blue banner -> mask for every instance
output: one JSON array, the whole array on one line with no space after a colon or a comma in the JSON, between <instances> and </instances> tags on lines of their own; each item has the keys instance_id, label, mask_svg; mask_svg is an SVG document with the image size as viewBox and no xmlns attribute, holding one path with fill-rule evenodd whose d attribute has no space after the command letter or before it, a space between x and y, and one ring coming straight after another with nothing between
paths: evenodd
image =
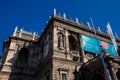
<instances>
[{"instance_id":1,"label":"blue banner","mask_svg":"<svg viewBox=\"0 0 120 80\"><path fill-rule=\"evenodd\" d=\"M108 53L113 56L117 56L117 54L115 50L113 45L109 43L102 41L92 37L84 35L82 35L82 39L83 49L86 51L91 52L96 54L100 54L101 53L100 50L100 46L102 46L102 49Z\"/></svg>"}]
</instances>

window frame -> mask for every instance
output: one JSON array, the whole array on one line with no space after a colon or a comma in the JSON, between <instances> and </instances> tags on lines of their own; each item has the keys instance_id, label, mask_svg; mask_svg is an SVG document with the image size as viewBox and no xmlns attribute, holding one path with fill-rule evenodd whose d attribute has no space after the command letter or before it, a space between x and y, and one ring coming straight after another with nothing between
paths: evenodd
<instances>
[{"instance_id":1,"label":"window frame","mask_svg":"<svg viewBox=\"0 0 120 80\"><path fill-rule=\"evenodd\" d=\"M67 75L67 71L60 71L60 77L61 79L59 80L63 80L63 75L66 75L66 76L65 80L67 80Z\"/></svg>"}]
</instances>

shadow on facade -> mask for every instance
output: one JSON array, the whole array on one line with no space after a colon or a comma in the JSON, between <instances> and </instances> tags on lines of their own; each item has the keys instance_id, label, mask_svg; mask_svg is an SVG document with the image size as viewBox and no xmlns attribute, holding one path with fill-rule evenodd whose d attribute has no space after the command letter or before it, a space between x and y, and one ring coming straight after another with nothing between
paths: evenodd
<instances>
[{"instance_id":1,"label":"shadow on facade","mask_svg":"<svg viewBox=\"0 0 120 80\"><path fill-rule=\"evenodd\" d=\"M10 72L9 79L7 80L34 80L35 79L35 75L36 69L38 63L35 63L39 61L36 61L38 57L38 53L32 53L30 52L31 46L35 46L32 44L30 45L26 46L28 47L24 46L19 50L17 51L16 56L15 54L13 58L8 61L11 63L12 63L11 70L11 74Z\"/></svg>"},{"instance_id":2,"label":"shadow on facade","mask_svg":"<svg viewBox=\"0 0 120 80\"><path fill-rule=\"evenodd\" d=\"M76 68L73 73L74 75L74 80L105 80L104 75L100 72L95 71L90 73L90 70L86 68L81 67L77 72Z\"/></svg>"},{"instance_id":3,"label":"shadow on facade","mask_svg":"<svg viewBox=\"0 0 120 80\"><path fill-rule=\"evenodd\" d=\"M96 60L94 59L85 63L81 66L79 70L75 69L73 73L74 75L74 80L107 80L105 78L104 69L102 64L99 58Z\"/></svg>"},{"instance_id":4,"label":"shadow on facade","mask_svg":"<svg viewBox=\"0 0 120 80\"><path fill-rule=\"evenodd\" d=\"M87 62L83 64L79 70L75 69L73 73L74 75L74 80L106 80L105 71L103 67L103 65L101 59L98 57L94 58L94 59ZM120 80L120 68L116 69L116 71L112 70L112 66L110 62L112 61L114 63L118 64L118 67L120 65L119 61L114 60L114 58L112 58L108 56L109 57L104 58L105 60L105 62L107 66L106 68L107 68L109 78L111 79L109 80Z\"/></svg>"}]
</instances>

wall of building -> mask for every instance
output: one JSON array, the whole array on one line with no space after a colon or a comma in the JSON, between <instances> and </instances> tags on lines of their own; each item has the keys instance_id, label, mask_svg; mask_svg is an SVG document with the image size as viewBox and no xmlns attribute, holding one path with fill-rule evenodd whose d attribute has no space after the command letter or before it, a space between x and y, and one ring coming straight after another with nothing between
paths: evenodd
<instances>
[{"instance_id":1,"label":"wall of building","mask_svg":"<svg viewBox=\"0 0 120 80\"><path fill-rule=\"evenodd\" d=\"M96 62L94 63L90 65L89 61L93 60L93 62L95 58L99 56L100 55L93 55L93 53L84 51L85 50L83 50L81 34L87 35L95 38L94 31L90 26L85 26L58 16L52 16L46 27L40 37L35 34L36 33L32 34L23 30L18 31L17 28L14 31L13 36L9 37L9 39L4 43L3 50L3 58L2 62L3 66L1 71L0 72L0 80L63 80L63 78L68 80L72 80L76 79L76 73L79 79L82 75L77 74L80 72L81 66L85 65L85 67L89 68L90 72L89 80L91 80L93 75L97 69L102 75L104 72L101 67L97 65L100 63ZM106 63L110 65L106 68L110 71L111 79L115 80L119 79L120 69L118 60L114 57L109 56L109 61ZM110 39L108 35L108 34L97 31L97 38L103 41L105 41L111 43ZM18 62L20 58L21 62ZM94 64L96 65L90 67ZM94 70L92 68L95 66ZM118 42L120 42L118 38ZM120 43L117 44L120 45Z\"/></svg>"}]
</instances>

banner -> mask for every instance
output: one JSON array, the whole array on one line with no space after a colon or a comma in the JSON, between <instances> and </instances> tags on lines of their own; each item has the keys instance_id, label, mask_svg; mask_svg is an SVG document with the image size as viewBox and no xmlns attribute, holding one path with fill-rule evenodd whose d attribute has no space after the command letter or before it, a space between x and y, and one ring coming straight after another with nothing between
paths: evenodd
<instances>
[{"instance_id":1,"label":"banner","mask_svg":"<svg viewBox=\"0 0 120 80\"><path fill-rule=\"evenodd\" d=\"M86 51L92 52L93 53L100 54L99 48L97 43L97 39L93 38L94 37L90 37L83 35L82 34L82 39L83 49Z\"/></svg>"},{"instance_id":2,"label":"banner","mask_svg":"<svg viewBox=\"0 0 120 80\"><path fill-rule=\"evenodd\" d=\"M83 49L86 51L91 52L96 54L100 54L101 53L100 50L101 50L100 46L102 46L102 49L106 52L113 56L117 56L117 54L115 50L113 45L111 44L100 40L89 36L83 35L82 34L82 39Z\"/></svg>"}]
</instances>

